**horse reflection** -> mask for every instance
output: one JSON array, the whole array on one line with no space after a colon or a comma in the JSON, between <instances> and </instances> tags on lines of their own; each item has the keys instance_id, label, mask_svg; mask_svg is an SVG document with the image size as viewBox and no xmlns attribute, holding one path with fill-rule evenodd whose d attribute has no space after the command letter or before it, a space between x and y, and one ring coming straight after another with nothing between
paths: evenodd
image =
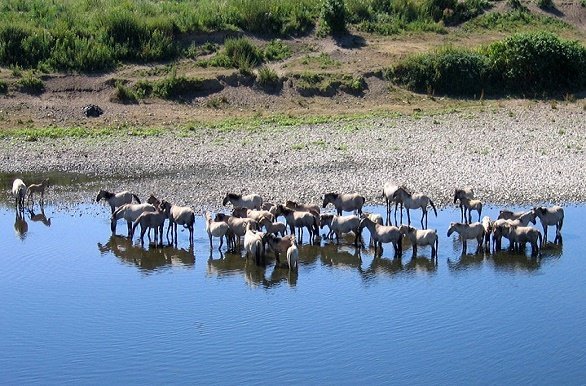
<instances>
[{"instance_id":1,"label":"horse reflection","mask_svg":"<svg viewBox=\"0 0 586 386\"><path fill-rule=\"evenodd\" d=\"M252 259L244 259L241 255L233 253L226 253L225 255L221 254L222 257L218 259L208 259L207 272L207 276L215 276L219 279L240 275L242 274L247 285L253 288L263 287L264 288L269 288L277 286L284 282L288 283L291 286L296 286L298 273L294 272L290 273L285 263L280 266L275 265L269 278L266 277L267 266L257 266Z\"/></svg>"},{"instance_id":2,"label":"horse reflection","mask_svg":"<svg viewBox=\"0 0 586 386\"><path fill-rule=\"evenodd\" d=\"M22 240L24 240L28 231L28 224L25 219L24 213L19 210L15 210L16 213L14 227L15 235Z\"/></svg>"},{"instance_id":3,"label":"horse reflection","mask_svg":"<svg viewBox=\"0 0 586 386\"><path fill-rule=\"evenodd\" d=\"M505 251L500 251L493 254L490 260L492 263L495 271L510 272L516 272L520 271L527 272L537 271L541 266L541 259L533 257L528 257L524 253Z\"/></svg>"},{"instance_id":4,"label":"horse reflection","mask_svg":"<svg viewBox=\"0 0 586 386\"><path fill-rule=\"evenodd\" d=\"M361 270L362 259L361 258L360 249L348 246L342 246L332 243L327 243L322 248L321 260L323 265L334 266L340 268L349 268Z\"/></svg>"},{"instance_id":5,"label":"horse reflection","mask_svg":"<svg viewBox=\"0 0 586 386\"><path fill-rule=\"evenodd\" d=\"M435 274L437 271L438 263L436 258L430 258L423 256L416 256L412 257L410 261L404 266L407 271L414 271L412 272Z\"/></svg>"},{"instance_id":6,"label":"horse reflection","mask_svg":"<svg viewBox=\"0 0 586 386\"><path fill-rule=\"evenodd\" d=\"M40 213L35 214L34 209L33 207L32 207L28 209L29 215L30 220L34 222L40 222L44 224L45 226L50 227L51 225L51 218L47 218L44 211L44 207L42 204L40 207Z\"/></svg>"},{"instance_id":7,"label":"horse reflection","mask_svg":"<svg viewBox=\"0 0 586 386\"><path fill-rule=\"evenodd\" d=\"M139 245L135 245L132 240L121 236L112 235L106 244L98 243L97 245L100 253L105 254L111 253L125 263L134 265L147 272L158 270L162 267L179 265L182 266L193 266L195 262L195 258L193 246L186 249L175 248L171 246L159 247L150 247L146 249Z\"/></svg>"},{"instance_id":8,"label":"horse reflection","mask_svg":"<svg viewBox=\"0 0 586 386\"><path fill-rule=\"evenodd\" d=\"M481 268L485 258L484 254L462 254L458 260L452 260L448 258L448 266L449 270L453 272L464 271Z\"/></svg>"},{"instance_id":9,"label":"horse reflection","mask_svg":"<svg viewBox=\"0 0 586 386\"><path fill-rule=\"evenodd\" d=\"M375 256L371 262L368 268L362 272L363 277L367 282L378 276L393 276L404 271L405 268L403 264L402 259L398 257L390 259L386 258L383 258L379 256Z\"/></svg>"}]
</instances>

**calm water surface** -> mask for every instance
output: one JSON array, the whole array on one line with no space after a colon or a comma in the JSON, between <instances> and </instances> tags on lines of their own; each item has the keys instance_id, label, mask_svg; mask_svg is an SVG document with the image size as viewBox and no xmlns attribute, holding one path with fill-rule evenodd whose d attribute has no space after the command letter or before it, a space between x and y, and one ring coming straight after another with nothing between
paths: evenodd
<instances>
[{"instance_id":1,"label":"calm water surface","mask_svg":"<svg viewBox=\"0 0 586 386\"><path fill-rule=\"evenodd\" d=\"M210 253L202 218L198 218L194 249L188 247L188 232L180 232L179 247L141 247L140 243L110 234L109 208L100 205L45 207L43 218L37 205L33 216L28 213L15 229L15 212L6 205L0 208L0 384L116 383L120 384L207 383L232 384L241 381L248 383L371 384L387 383L410 384L583 384L586 380L586 259L583 255L585 206L566 208L563 246L548 245L539 259L507 253L460 256L461 244L456 237L446 238L447 223L459 217L458 210L441 210L437 219L430 215L430 226L441 230L438 264L429 260L430 248L422 248L414 260L407 249L401 259L394 259L392 247L386 247L381 258L374 258L371 250L357 250L347 242L339 246L329 243L301 247L301 265L297 275L276 267L271 259L264 270L233 254ZM125 225L120 221L117 232L125 232ZM486 213L495 218L497 207ZM382 213L383 207L369 208Z\"/></svg>"}]
</instances>

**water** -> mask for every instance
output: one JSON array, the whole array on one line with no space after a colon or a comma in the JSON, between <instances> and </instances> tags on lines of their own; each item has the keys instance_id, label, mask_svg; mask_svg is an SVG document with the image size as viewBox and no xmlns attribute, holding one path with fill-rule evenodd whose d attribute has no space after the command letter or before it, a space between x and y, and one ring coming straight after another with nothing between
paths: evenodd
<instances>
[{"instance_id":1,"label":"water","mask_svg":"<svg viewBox=\"0 0 586 386\"><path fill-rule=\"evenodd\" d=\"M272 258L264 270L234 254L219 254L216 239L211 255L202 217L197 219L194 248L188 248L188 231L180 232L178 247L154 248L111 235L108 206L45 206L45 221L33 221L26 213L27 231L18 235L14 228L15 212L5 204L0 210L0 384L118 383L145 384L180 383L231 384L238 382L261 384L376 384L383 383L406 384L582 384L586 378L586 264L582 251L586 238L581 232L586 206L566 208L563 246L548 245L539 259L504 252L494 255L460 255L461 244L456 237L446 238L447 224L460 216L457 210L447 209L429 218L431 227L441 230L437 265L429 258L430 248L421 248L415 260L408 249L400 260L393 257L393 247L386 247L381 258L374 258L371 250L356 251L348 239L340 245L301 246L301 264L297 275L275 267ZM125 232L125 225L119 221L118 233ZM494 217L498 208L492 208L486 213ZM368 208L383 213L383 207Z\"/></svg>"}]
</instances>

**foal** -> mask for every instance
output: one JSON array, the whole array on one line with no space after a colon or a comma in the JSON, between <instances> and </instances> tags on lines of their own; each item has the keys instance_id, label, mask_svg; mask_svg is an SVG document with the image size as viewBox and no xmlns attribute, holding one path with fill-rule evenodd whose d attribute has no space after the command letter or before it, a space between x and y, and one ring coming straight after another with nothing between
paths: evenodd
<instances>
[{"instance_id":1,"label":"foal","mask_svg":"<svg viewBox=\"0 0 586 386\"><path fill-rule=\"evenodd\" d=\"M40 194L41 198L40 203L44 203L44 193L45 189L49 186L49 180L50 179L46 178L40 183L42 184L33 184L29 185L28 190L28 202L32 201L34 203L33 196L34 192Z\"/></svg>"}]
</instances>

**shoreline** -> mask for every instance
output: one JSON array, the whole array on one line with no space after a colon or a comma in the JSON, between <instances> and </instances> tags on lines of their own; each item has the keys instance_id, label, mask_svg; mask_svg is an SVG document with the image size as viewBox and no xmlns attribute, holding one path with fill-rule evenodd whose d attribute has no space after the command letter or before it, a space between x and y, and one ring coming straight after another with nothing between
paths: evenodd
<instances>
[{"instance_id":1,"label":"shoreline","mask_svg":"<svg viewBox=\"0 0 586 386\"><path fill-rule=\"evenodd\" d=\"M97 138L42 138L30 143L23 138L0 138L3 153L0 159L0 173L43 175L65 173L73 173L89 177L69 184L59 182L48 190L51 201L85 202L100 189L115 191L130 190L145 198L151 193L175 203L195 207L197 211L219 209L225 192L259 193L265 201L280 202L290 199L302 202L321 204L321 196L328 192L359 192L367 198L367 206L384 204L381 194L384 182L388 180L403 184L414 191L428 194L439 208L452 203L454 187L472 186L478 198L489 205L522 205L554 202L568 204L586 202L586 165L584 154L586 146L586 112L582 107L570 105L552 107L545 102L523 107L488 107L483 111L466 111L434 115L375 118L290 127L265 126L255 129L214 130L202 128L188 134L173 131L157 136L140 137L119 135ZM10 196L10 187L5 183L6 201Z\"/></svg>"}]
</instances>

